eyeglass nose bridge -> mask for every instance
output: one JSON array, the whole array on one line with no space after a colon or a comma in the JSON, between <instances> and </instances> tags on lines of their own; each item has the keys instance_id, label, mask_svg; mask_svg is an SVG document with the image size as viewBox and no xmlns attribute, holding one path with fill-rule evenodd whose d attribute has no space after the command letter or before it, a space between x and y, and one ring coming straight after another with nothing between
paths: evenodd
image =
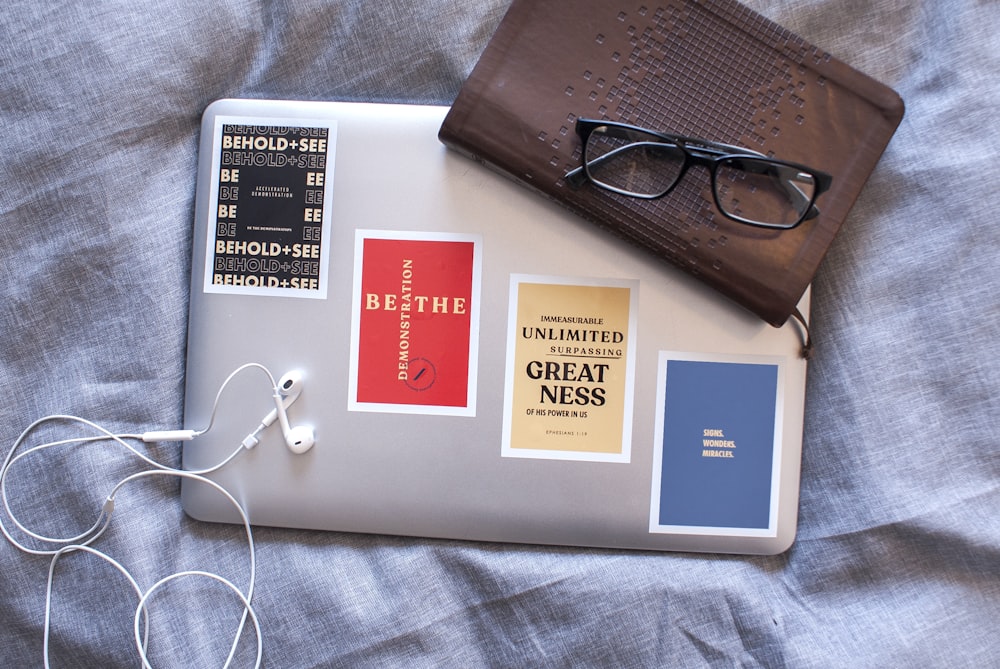
<instances>
[{"instance_id":1,"label":"eyeglass nose bridge","mask_svg":"<svg viewBox=\"0 0 1000 669\"><path fill-rule=\"evenodd\" d=\"M713 200L716 186L716 170L719 159L731 154L712 148L692 145L684 141L674 141L673 144L680 149L684 156L684 160L672 185L661 197L670 193L683 181L692 167L702 167L708 172L708 187L713 191Z\"/></svg>"}]
</instances>

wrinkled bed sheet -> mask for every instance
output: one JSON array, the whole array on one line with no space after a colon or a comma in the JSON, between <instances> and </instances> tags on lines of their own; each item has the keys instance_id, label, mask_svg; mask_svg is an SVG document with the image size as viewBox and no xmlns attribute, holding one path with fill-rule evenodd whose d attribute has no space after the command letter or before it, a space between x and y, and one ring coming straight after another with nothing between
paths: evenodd
<instances>
[{"instance_id":1,"label":"wrinkled bed sheet","mask_svg":"<svg viewBox=\"0 0 1000 669\"><path fill-rule=\"evenodd\" d=\"M753 0L750 6L900 92L908 113L814 281L813 326L819 345L809 373L798 540L789 552L775 557L713 556L484 544L268 529L256 530L258 578L254 601L263 629L265 667L1000 667L1000 233L995 200L1000 178L1000 4L993 1ZM178 426L181 419L191 236L200 113L215 98L248 97L450 103L504 12L506 0L123 2L14 2L0 12L0 253L0 438L5 450L34 418L57 413L80 415L126 433ZM130 486L120 497L112 529L98 542L145 584L182 569L206 569L246 583L247 553L238 527L211 527L186 518L178 504L176 480L158 479ZM52 666L121 667L138 665L131 635L135 596L110 564L79 554L63 558L52 598ZM28 462L8 487L20 513L42 531L67 534L92 524L111 485L138 467L122 450L105 444L50 451ZM180 583L159 601L150 651L155 666L222 666L240 610L233 598ZM48 558L26 555L0 541L0 666L41 666ZM86 432L65 424L41 432L55 440ZM253 638L248 631L236 666L252 666ZM160 445L153 454L178 465L177 448Z\"/></svg>"}]
</instances>

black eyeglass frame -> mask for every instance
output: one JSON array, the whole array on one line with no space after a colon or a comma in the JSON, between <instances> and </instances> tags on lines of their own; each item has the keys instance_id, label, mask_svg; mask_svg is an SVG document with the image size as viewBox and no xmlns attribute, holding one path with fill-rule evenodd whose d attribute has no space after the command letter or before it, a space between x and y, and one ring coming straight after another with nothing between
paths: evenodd
<instances>
[{"instance_id":1,"label":"black eyeglass frame","mask_svg":"<svg viewBox=\"0 0 1000 669\"><path fill-rule=\"evenodd\" d=\"M713 197L716 208L724 216L741 223L758 227L783 230L795 228L804 221L814 218L820 213L815 204L816 199L832 185L832 175L799 163L774 159L756 151L742 147L652 130L629 124L604 120L577 118L576 131L582 142L583 164L565 174L564 179L570 187L578 190L587 180L599 188L627 196L650 200L658 199L666 196L679 184L690 167L698 164L709 170ZM720 204L716 177L719 164L738 158L749 158L782 167L789 168L813 177L815 186L807 205L802 208L803 213L791 224L771 223L742 218L726 211ZM586 147L592 132L601 127L616 129L624 132L638 132L660 139L677 147L684 156L684 161L672 183L662 192L651 194L638 193L615 187L596 178L590 172L591 164L606 160L633 145L626 145L601 156L588 163L586 159ZM801 196L805 197L804 193L796 189Z\"/></svg>"}]
</instances>

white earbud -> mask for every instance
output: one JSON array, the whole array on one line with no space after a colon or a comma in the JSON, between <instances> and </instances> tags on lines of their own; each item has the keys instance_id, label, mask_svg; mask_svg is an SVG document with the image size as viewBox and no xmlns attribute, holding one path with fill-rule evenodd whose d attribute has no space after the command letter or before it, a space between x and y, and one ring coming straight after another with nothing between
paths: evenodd
<instances>
[{"instance_id":1,"label":"white earbud","mask_svg":"<svg viewBox=\"0 0 1000 669\"><path fill-rule=\"evenodd\" d=\"M278 419L287 446L293 453L302 454L309 450L315 443L314 433L312 427L302 426L290 427L286 410L301 394L303 384L301 372L294 370L283 375L274 391L275 407L262 420L258 428L243 441L244 447L251 449L259 443L258 435Z\"/></svg>"}]
</instances>

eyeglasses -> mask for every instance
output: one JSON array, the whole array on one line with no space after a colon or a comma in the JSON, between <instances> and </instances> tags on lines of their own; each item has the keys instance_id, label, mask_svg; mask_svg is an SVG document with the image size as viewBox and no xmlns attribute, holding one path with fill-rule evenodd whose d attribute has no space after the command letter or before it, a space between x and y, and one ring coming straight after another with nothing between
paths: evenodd
<instances>
[{"instance_id":1,"label":"eyeglasses","mask_svg":"<svg viewBox=\"0 0 1000 669\"><path fill-rule=\"evenodd\" d=\"M830 175L800 164L772 159L746 148L666 133L657 132L622 123L581 118L577 120L576 130L583 143L583 164L565 175L566 182L573 188L579 188L587 181L606 190L635 198L658 199L670 193L692 165L701 165L709 169L714 200L717 208L726 217L745 224L769 228L790 229L820 214L815 202L818 196L830 188L833 179Z\"/></svg>"}]
</instances>

